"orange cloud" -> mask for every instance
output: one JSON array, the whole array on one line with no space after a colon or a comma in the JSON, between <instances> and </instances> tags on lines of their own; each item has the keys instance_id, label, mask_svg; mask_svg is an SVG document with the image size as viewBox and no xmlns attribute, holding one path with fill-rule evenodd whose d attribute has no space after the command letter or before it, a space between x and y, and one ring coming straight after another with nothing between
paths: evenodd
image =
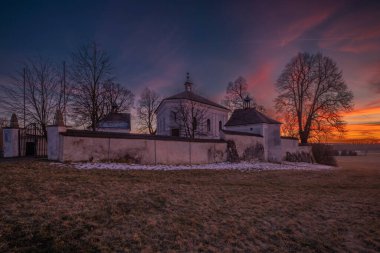
<instances>
[{"instance_id":1,"label":"orange cloud","mask_svg":"<svg viewBox=\"0 0 380 253\"><path fill-rule=\"evenodd\" d=\"M348 124L346 128L347 132L345 135L345 139L369 139L371 138L380 140L380 123L376 124L375 123L373 124Z\"/></svg>"},{"instance_id":2,"label":"orange cloud","mask_svg":"<svg viewBox=\"0 0 380 253\"><path fill-rule=\"evenodd\" d=\"M378 107L373 107L357 109L350 112L344 113L344 117L357 116L367 115L371 115L375 114L376 115L380 115L380 106L376 106ZM380 121L380 116L379 119Z\"/></svg>"},{"instance_id":3,"label":"orange cloud","mask_svg":"<svg viewBox=\"0 0 380 253\"><path fill-rule=\"evenodd\" d=\"M373 107L363 108L357 109L343 115L345 121L348 123L346 129L347 131L345 135L345 139L358 139L356 140L363 139L361 140L368 139L376 139L380 140L380 106L375 106L377 107Z\"/></svg>"}]
</instances>

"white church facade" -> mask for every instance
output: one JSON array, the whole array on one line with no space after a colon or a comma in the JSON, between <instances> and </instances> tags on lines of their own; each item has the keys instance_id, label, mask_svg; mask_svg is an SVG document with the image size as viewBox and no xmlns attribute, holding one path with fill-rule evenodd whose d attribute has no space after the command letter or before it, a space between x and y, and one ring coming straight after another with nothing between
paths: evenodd
<instances>
[{"instance_id":1,"label":"white church facade","mask_svg":"<svg viewBox=\"0 0 380 253\"><path fill-rule=\"evenodd\" d=\"M194 132L193 138L216 139L220 139L220 131L227 122L229 109L210 100L194 93L192 90L193 85L188 76L185 85L185 91L166 98L160 104L156 111L157 119L157 135L167 136L190 137L191 133L188 132Z\"/></svg>"}]
</instances>

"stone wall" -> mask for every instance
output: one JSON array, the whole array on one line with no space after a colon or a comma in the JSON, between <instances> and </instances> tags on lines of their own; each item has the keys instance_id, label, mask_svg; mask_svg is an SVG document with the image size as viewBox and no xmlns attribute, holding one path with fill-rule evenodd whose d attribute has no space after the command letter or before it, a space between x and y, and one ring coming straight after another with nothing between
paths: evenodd
<instances>
[{"instance_id":1,"label":"stone wall","mask_svg":"<svg viewBox=\"0 0 380 253\"><path fill-rule=\"evenodd\" d=\"M251 149L256 149L260 146L262 146L263 150L263 157L256 157L258 161L259 160L267 160L267 154L264 139L261 135L246 133L234 131L223 130L222 132L221 130L221 138L227 141L233 141L236 147L236 150L240 160L245 160L246 155L250 148Z\"/></svg>"},{"instance_id":2,"label":"stone wall","mask_svg":"<svg viewBox=\"0 0 380 253\"><path fill-rule=\"evenodd\" d=\"M282 160L294 161L299 162L314 162L314 158L312 152L312 146L300 146L297 138L285 137L281 137L281 152Z\"/></svg>"},{"instance_id":3,"label":"stone wall","mask_svg":"<svg viewBox=\"0 0 380 253\"><path fill-rule=\"evenodd\" d=\"M272 162L280 162L282 161L281 152L281 148L280 125L278 124L264 124L263 129L264 134L263 135L264 137L267 156L266 155L267 159L265 160Z\"/></svg>"},{"instance_id":4,"label":"stone wall","mask_svg":"<svg viewBox=\"0 0 380 253\"><path fill-rule=\"evenodd\" d=\"M116 133L95 133L87 131L70 130L66 132L59 134L59 138L55 145L58 150L58 159L54 156L49 156L49 160L58 160L62 162L95 161L117 161L133 163L146 164L199 164L221 162L226 161L226 157L225 153L226 147L226 142L217 140L192 140L180 138Z\"/></svg>"},{"instance_id":5,"label":"stone wall","mask_svg":"<svg viewBox=\"0 0 380 253\"><path fill-rule=\"evenodd\" d=\"M286 154L287 152L291 153L295 153L299 152L299 147L298 139L287 137L286 138L282 137L281 140L281 156L283 160L285 160Z\"/></svg>"},{"instance_id":6,"label":"stone wall","mask_svg":"<svg viewBox=\"0 0 380 253\"><path fill-rule=\"evenodd\" d=\"M275 140L267 140L261 135L246 133L223 130L220 132L222 140L208 139L198 139L192 140L184 138L165 136L158 136L105 132L96 132L76 130L67 130L63 127L52 126L48 128L48 159L64 162L95 161L116 161L143 164L166 164L170 165L183 164L202 164L229 161L231 143L233 143L237 160L233 161L269 161L280 162L286 158L287 153L298 154L303 152L311 154L311 150L309 146L298 146L298 140L290 138L281 138L279 143ZM266 129L268 135L272 129Z\"/></svg>"},{"instance_id":7,"label":"stone wall","mask_svg":"<svg viewBox=\"0 0 380 253\"><path fill-rule=\"evenodd\" d=\"M3 131L3 156L7 158L10 157L15 157L19 156L19 129L17 128L4 128Z\"/></svg>"},{"instance_id":8,"label":"stone wall","mask_svg":"<svg viewBox=\"0 0 380 253\"><path fill-rule=\"evenodd\" d=\"M3 154L3 128L0 128L0 158Z\"/></svg>"}]
</instances>

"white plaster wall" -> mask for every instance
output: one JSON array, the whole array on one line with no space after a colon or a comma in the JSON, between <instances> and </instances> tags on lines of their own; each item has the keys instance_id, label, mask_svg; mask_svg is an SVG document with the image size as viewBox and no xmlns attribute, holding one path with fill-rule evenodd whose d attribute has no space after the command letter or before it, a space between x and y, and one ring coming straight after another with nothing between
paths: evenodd
<instances>
[{"instance_id":1,"label":"white plaster wall","mask_svg":"<svg viewBox=\"0 0 380 253\"><path fill-rule=\"evenodd\" d=\"M192 142L191 145L191 163L194 164L202 164L209 163L222 162L226 161L226 143L202 143Z\"/></svg>"},{"instance_id":2,"label":"white plaster wall","mask_svg":"<svg viewBox=\"0 0 380 253\"><path fill-rule=\"evenodd\" d=\"M226 149L226 143L177 141L171 140L158 140L136 139L108 138L80 137L61 135L62 141L62 154L59 161L65 162L113 160L125 160L127 157L136 159L142 164L199 164L225 161L226 157L225 153Z\"/></svg>"},{"instance_id":3,"label":"white plaster wall","mask_svg":"<svg viewBox=\"0 0 380 253\"><path fill-rule=\"evenodd\" d=\"M8 158L9 157L17 157L19 154L19 129L11 128L4 128L3 131L3 142L4 154L3 152L4 157Z\"/></svg>"},{"instance_id":4,"label":"white plaster wall","mask_svg":"<svg viewBox=\"0 0 380 253\"><path fill-rule=\"evenodd\" d=\"M171 117L171 112L176 110L176 108L181 101L181 100L167 100L169 101L164 101L157 112L157 135L171 136L171 129L178 127ZM210 119L211 123L211 128L209 132L205 131L206 135L197 136L197 138L207 138L218 139L220 138L219 131L219 121L221 121L223 127L227 120L228 116L228 112L222 109L216 107L212 107L207 105L199 104L199 106L206 106L207 110L207 115L206 113L205 120ZM187 101L183 100L182 101L184 103ZM205 129L206 131L206 126L203 126Z\"/></svg>"},{"instance_id":5,"label":"white plaster wall","mask_svg":"<svg viewBox=\"0 0 380 253\"><path fill-rule=\"evenodd\" d=\"M280 126L280 124L264 124L264 134L263 134L265 141L266 145L267 156L267 160L271 162L282 162L281 149Z\"/></svg>"},{"instance_id":6,"label":"white plaster wall","mask_svg":"<svg viewBox=\"0 0 380 253\"><path fill-rule=\"evenodd\" d=\"M289 139L281 138L281 155L283 160L285 159L287 151L288 152L292 153L296 153L299 151L298 140L293 139Z\"/></svg>"},{"instance_id":7,"label":"white plaster wall","mask_svg":"<svg viewBox=\"0 0 380 253\"><path fill-rule=\"evenodd\" d=\"M263 128L264 124L260 123L261 124L255 124L236 126L226 126L225 128L226 130L235 131L239 132L256 134L263 135Z\"/></svg>"},{"instance_id":8,"label":"white plaster wall","mask_svg":"<svg viewBox=\"0 0 380 253\"><path fill-rule=\"evenodd\" d=\"M61 139L59 134L66 131L66 127L62 126L48 126L47 129L47 139L48 137L47 147L48 159L51 160L59 160L60 150L60 145L61 147L60 141Z\"/></svg>"},{"instance_id":9,"label":"white plaster wall","mask_svg":"<svg viewBox=\"0 0 380 253\"><path fill-rule=\"evenodd\" d=\"M235 142L236 147L239 157L243 156L245 150L250 147L254 146L258 143L262 144L264 147L264 158L266 161L265 151L266 149L264 139L263 137L244 135L239 135L227 134L222 132L222 138L225 140L231 140Z\"/></svg>"},{"instance_id":10,"label":"white plaster wall","mask_svg":"<svg viewBox=\"0 0 380 253\"><path fill-rule=\"evenodd\" d=\"M105 132L110 132L125 133L130 133L130 130L125 128L116 128L108 127L110 128L104 127L102 128L97 128L96 131Z\"/></svg>"},{"instance_id":11,"label":"white plaster wall","mask_svg":"<svg viewBox=\"0 0 380 253\"><path fill-rule=\"evenodd\" d=\"M3 152L3 130L4 129L0 128L0 153Z\"/></svg>"}]
</instances>

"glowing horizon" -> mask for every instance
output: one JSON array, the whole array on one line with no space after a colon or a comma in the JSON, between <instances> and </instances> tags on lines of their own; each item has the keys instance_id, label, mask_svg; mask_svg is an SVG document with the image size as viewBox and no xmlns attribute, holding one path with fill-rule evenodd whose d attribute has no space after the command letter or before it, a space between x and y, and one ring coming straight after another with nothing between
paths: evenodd
<instances>
[{"instance_id":1,"label":"glowing horizon","mask_svg":"<svg viewBox=\"0 0 380 253\"><path fill-rule=\"evenodd\" d=\"M273 101L277 94L274 84L287 63L299 52L322 53L336 62L349 88L354 94L354 110L343 115L348 124L346 138L364 138L368 135L380 139L379 123L380 115L380 1L348 1L342 0L332 1L224 1L212 2L208 1L190 2L186 1L166 2L148 1L132 3L125 1L118 2L101 0L72 2L42 1L37 3L13 1L0 3L0 31L3 36L0 42L0 83L9 82L9 76L19 70L21 62L26 58L38 55L44 56L59 64L64 60L70 63L70 53L85 42L95 41L109 53L117 81L134 92L137 98L142 90L147 87L157 91L164 97L182 91L186 72L190 72L193 81L203 96L211 98L220 103L228 83L241 75L247 79L250 92L259 104L263 105L271 116L275 114ZM10 117L9 112L5 112L0 109L0 117Z\"/></svg>"}]
</instances>

